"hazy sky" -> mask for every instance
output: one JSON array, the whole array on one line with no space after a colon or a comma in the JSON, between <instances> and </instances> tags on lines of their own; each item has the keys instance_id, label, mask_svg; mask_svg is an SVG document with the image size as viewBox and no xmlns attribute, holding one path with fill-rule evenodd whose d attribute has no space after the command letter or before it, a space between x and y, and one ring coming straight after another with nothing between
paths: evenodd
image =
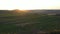
<instances>
[{"instance_id":1,"label":"hazy sky","mask_svg":"<svg viewBox=\"0 0 60 34\"><path fill-rule=\"evenodd\" d=\"M0 10L6 10L19 9L23 10L28 9L60 9L60 0L0 0Z\"/></svg>"}]
</instances>

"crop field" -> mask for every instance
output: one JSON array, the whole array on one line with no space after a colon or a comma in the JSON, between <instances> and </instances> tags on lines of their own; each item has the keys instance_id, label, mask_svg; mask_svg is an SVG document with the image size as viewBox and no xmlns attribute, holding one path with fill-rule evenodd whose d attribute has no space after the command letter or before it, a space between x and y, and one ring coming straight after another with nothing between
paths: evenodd
<instances>
[{"instance_id":1,"label":"crop field","mask_svg":"<svg viewBox=\"0 0 60 34\"><path fill-rule=\"evenodd\" d=\"M60 30L60 16L50 15L44 15L32 14L22 15L24 16L18 15L6 14L0 14L0 34L32 34L42 31L46 31L44 32L49 31L51 31Z\"/></svg>"}]
</instances>

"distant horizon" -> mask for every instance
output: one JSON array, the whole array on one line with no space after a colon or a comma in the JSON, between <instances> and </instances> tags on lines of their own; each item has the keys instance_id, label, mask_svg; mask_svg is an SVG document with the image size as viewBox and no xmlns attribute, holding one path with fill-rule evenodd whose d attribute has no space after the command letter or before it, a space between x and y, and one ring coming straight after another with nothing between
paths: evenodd
<instances>
[{"instance_id":1,"label":"distant horizon","mask_svg":"<svg viewBox=\"0 0 60 34\"><path fill-rule=\"evenodd\" d=\"M60 9L28 9L29 10L60 10ZM0 9L1 10L9 10L7 9ZM19 9L11 9L14 10L21 10ZM26 10L27 10L27 9L26 9Z\"/></svg>"}]
</instances>

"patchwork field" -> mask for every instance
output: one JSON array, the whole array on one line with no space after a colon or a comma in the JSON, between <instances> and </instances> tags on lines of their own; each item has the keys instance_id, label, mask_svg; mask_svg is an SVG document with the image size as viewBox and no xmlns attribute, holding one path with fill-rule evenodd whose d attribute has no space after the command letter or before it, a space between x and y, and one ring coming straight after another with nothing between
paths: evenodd
<instances>
[{"instance_id":1,"label":"patchwork field","mask_svg":"<svg viewBox=\"0 0 60 34\"><path fill-rule=\"evenodd\" d=\"M60 30L60 16L47 15L43 15L33 14L22 15L24 16L18 15L6 14L0 14L0 33L2 34L6 33L7 34L11 33L10 34L16 33L15 34L19 33L18 34L20 33L23 34L27 33L26 34L38 33L36 32L42 31L46 31L44 32L49 31Z\"/></svg>"}]
</instances>

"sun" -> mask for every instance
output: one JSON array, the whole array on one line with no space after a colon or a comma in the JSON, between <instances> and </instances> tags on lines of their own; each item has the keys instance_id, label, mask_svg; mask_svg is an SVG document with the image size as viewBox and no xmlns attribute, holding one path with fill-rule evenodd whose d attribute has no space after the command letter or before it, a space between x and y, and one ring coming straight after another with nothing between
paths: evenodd
<instances>
[{"instance_id":1,"label":"sun","mask_svg":"<svg viewBox=\"0 0 60 34\"><path fill-rule=\"evenodd\" d=\"M15 9L13 11L17 12L18 13L25 13L29 12L29 10L25 10Z\"/></svg>"},{"instance_id":2,"label":"sun","mask_svg":"<svg viewBox=\"0 0 60 34\"><path fill-rule=\"evenodd\" d=\"M22 12L28 12L28 10L19 10Z\"/></svg>"}]
</instances>

